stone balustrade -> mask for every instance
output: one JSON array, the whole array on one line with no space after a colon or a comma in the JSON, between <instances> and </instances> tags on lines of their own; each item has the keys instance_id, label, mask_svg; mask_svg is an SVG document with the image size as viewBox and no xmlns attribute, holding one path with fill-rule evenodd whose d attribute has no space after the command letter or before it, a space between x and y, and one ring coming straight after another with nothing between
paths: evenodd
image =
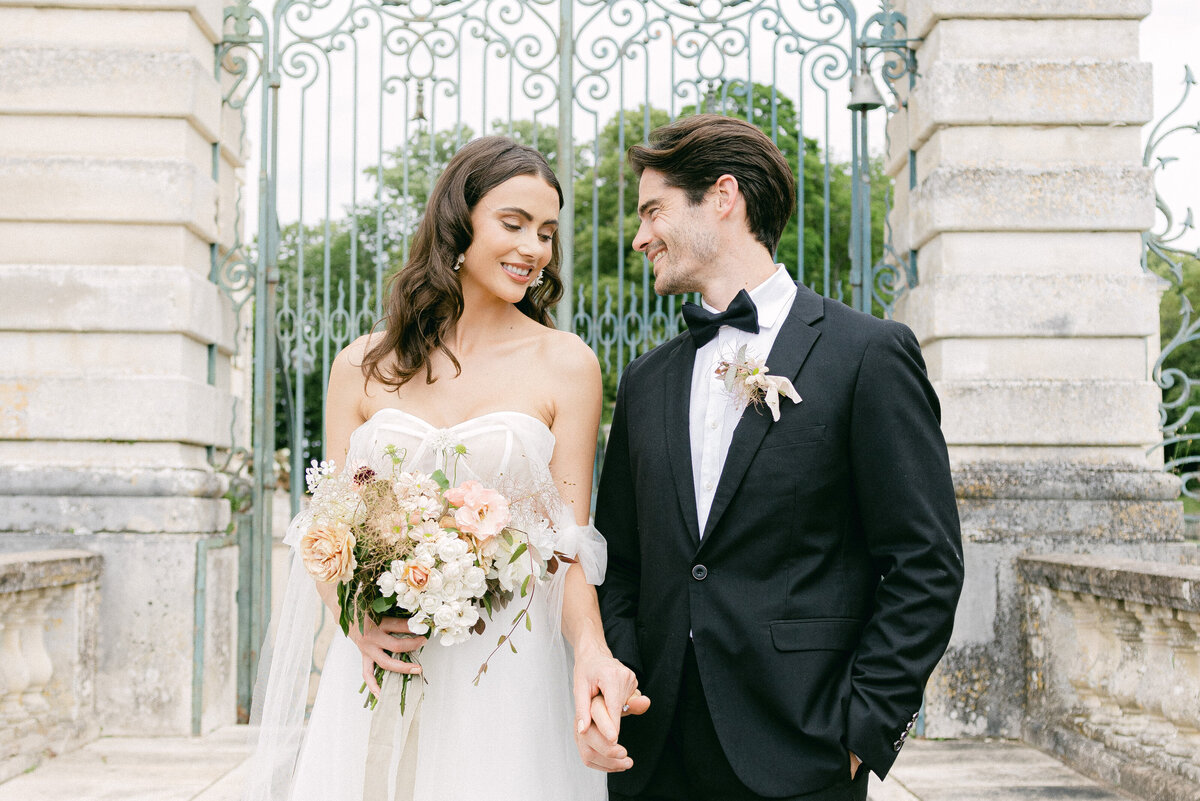
<instances>
[{"instance_id":1,"label":"stone balustrade","mask_svg":"<svg viewBox=\"0 0 1200 801\"><path fill-rule=\"evenodd\" d=\"M1195 801L1200 781L1200 566L1167 564L1089 555L1046 555L1019 559L1018 570L1024 584L1027 710L1023 734L1027 740L1066 759L1082 771L1129 790L1137 796L1168 801Z\"/></svg>"},{"instance_id":2,"label":"stone balustrade","mask_svg":"<svg viewBox=\"0 0 1200 801\"><path fill-rule=\"evenodd\" d=\"M99 732L95 704L96 640L101 556L84 551L55 550L0 554L0 782L22 772L49 755L69 750L95 738Z\"/></svg>"}]
</instances>

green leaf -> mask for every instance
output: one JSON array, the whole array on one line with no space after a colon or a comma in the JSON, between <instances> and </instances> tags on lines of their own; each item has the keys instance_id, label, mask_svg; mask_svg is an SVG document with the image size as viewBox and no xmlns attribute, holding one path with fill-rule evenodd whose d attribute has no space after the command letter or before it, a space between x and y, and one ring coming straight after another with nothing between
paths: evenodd
<instances>
[{"instance_id":1,"label":"green leaf","mask_svg":"<svg viewBox=\"0 0 1200 801\"><path fill-rule=\"evenodd\" d=\"M527 551L528 547L526 543L522 543L515 549L507 564L511 564Z\"/></svg>"},{"instance_id":2,"label":"green leaf","mask_svg":"<svg viewBox=\"0 0 1200 801\"><path fill-rule=\"evenodd\" d=\"M517 654L518 652L514 644L510 642L509 644L510 650L511 648L512 653Z\"/></svg>"},{"instance_id":3,"label":"green leaf","mask_svg":"<svg viewBox=\"0 0 1200 801\"><path fill-rule=\"evenodd\" d=\"M501 635L499 638L498 642L497 647L504 644L507 639L507 635Z\"/></svg>"},{"instance_id":4,"label":"green leaf","mask_svg":"<svg viewBox=\"0 0 1200 801\"><path fill-rule=\"evenodd\" d=\"M525 627L527 631L532 631L531 617L529 615L525 615L524 620Z\"/></svg>"},{"instance_id":5,"label":"green leaf","mask_svg":"<svg viewBox=\"0 0 1200 801\"><path fill-rule=\"evenodd\" d=\"M372 610L378 613L382 613L388 610L392 606L393 600L392 598L378 597L371 603Z\"/></svg>"},{"instance_id":6,"label":"green leaf","mask_svg":"<svg viewBox=\"0 0 1200 801\"><path fill-rule=\"evenodd\" d=\"M736 380L736 370L732 368L725 372L723 380L724 387L727 392L733 392Z\"/></svg>"},{"instance_id":7,"label":"green leaf","mask_svg":"<svg viewBox=\"0 0 1200 801\"><path fill-rule=\"evenodd\" d=\"M431 477L438 485L442 491L449 489L450 483L443 471L439 469L434 472Z\"/></svg>"},{"instance_id":8,"label":"green leaf","mask_svg":"<svg viewBox=\"0 0 1200 801\"><path fill-rule=\"evenodd\" d=\"M528 588L531 578L532 580L532 574L526 577L521 586L520 593L521 597L526 597Z\"/></svg>"}]
</instances>

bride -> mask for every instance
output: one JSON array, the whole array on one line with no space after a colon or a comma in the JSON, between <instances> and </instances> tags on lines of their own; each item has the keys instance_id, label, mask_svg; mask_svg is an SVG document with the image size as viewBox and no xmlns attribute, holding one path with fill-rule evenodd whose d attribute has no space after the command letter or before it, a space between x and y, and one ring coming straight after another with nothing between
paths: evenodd
<instances>
[{"instance_id":1,"label":"bride","mask_svg":"<svg viewBox=\"0 0 1200 801\"><path fill-rule=\"evenodd\" d=\"M410 634L404 619L391 618L333 635L308 725L304 725L314 627L321 600L337 615L336 585L314 582L294 555L291 576L256 700L259 742L245 799L302 801L454 801L539 799L597 801L606 797L604 771L625 770L633 764L616 740L620 715L642 713L648 705L631 671L612 657L604 638L594 586L604 579L605 543L588 521L593 460L602 399L598 361L581 339L552 328L548 308L561 296L557 221L563 198L557 179L539 152L501 137L486 137L467 144L453 157L434 188L414 239L410 259L391 284L385 331L360 337L341 352L332 366L326 404L326 457L339 465L383 465L388 445L405 454L404 469L430 473L453 462L459 479L474 478L489 486L555 487L534 513L553 526L555 550L575 560L536 587L530 611L531 628L518 627L508 647L494 653L477 685L472 680L510 622L500 610L484 634L449 648ZM285 542L295 547L310 522L302 512L292 523ZM402 713L397 699L403 673L413 674ZM374 711L363 708L362 683L381 700ZM414 664L391 656L420 648ZM376 664L388 672L381 688L374 679Z\"/></svg>"}]
</instances>

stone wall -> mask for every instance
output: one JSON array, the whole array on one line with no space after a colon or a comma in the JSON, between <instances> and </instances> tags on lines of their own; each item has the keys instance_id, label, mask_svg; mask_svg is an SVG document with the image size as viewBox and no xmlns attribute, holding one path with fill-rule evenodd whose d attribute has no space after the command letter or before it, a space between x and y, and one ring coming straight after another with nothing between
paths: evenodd
<instances>
[{"instance_id":1,"label":"stone wall","mask_svg":"<svg viewBox=\"0 0 1200 801\"><path fill-rule=\"evenodd\" d=\"M1150 374L1159 350L1157 280L1140 269L1141 233L1153 223L1154 196L1151 172L1143 166L1139 127L1152 118L1150 68L1138 55L1138 21L1150 12L1150 0L910 0L898 4L908 17L908 36L916 38L918 78L904 109L889 123L888 171L896 178L895 232L900 250L916 249L919 281L897 305L895 316L911 325L921 342L942 409L962 518L967 578L951 646L927 693L925 732L930 736L1020 735L1022 723L1021 606L1013 560L1021 554L1057 551L1102 553L1147 559L1188 560L1177 480L1162 473L1156 410L1161 395Z\"/></svg>"},{"instance_id":2,"label":"stone wall","mask_svg":"<svg viewBox=\"0 0 1200 801\"><path fill-rule=\"evenodd\" d=\"M97 555L80 551L43 551L20 554L0 554L0 757L0 783L28 769L50 754L60 753L95 738L99 729L95 692L98 621L98 587L102 559Z\"/></svg>"},{"instance_id":3,"label":"stone wall","mask_svg":"<svg viewBox=\"0 0 1200 801\"><path fill-rule=\"evenodd\" d=\"M1093 556L1026 557L1019 562L1024 601L1023 628L1027 636L1025 666L1027 689L1023 738L1063 758L1082 771L1132 792L1136 797L1170 801L1192 801L1200 781L1200 568Z\"/></svg>"},{"instance_id":4,"label":"stone wall","mask_svg":"<svg viewBox=\"0 0 1200 801\"><path fill-rule=\"evenodd\" d=\"M233 241L241 135L239 118L222 107L222 88L214 69L214 45L220 37L223 4L214 0L3 0L0 4L0 257L0 552L59 547L87 549L104 555L96 693L104 733L188 733L235 720L237 554L228 535L227 481L210 466L231 443L235 400L231 364L238 327L229 301L211 278Z\"/></svg>"}]
</instances>

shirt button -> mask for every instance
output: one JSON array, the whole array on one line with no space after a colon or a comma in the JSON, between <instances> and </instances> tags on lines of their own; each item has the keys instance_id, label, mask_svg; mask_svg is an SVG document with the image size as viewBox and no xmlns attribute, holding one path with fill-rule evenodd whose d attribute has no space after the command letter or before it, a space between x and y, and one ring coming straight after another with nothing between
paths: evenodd
<instances>
[{"instance_id":1,"label":"shirt button","mask_svg":"<svg viewBox=\"0 0 1200 801\"><path fill-rule=\"evenodd\" d=\"M710 428L714 430L718 428L718 423L715 419L710 422Z\"/></svg>"},{"instance_id":2,"label":"shirt button","mask_svg":"<svg viewBox=\"0 0 1200 801\"><path fill-rule=\"evenodd\" d=\"M707 568L702 564L698 564L693 567L691 572L694 579L698 581L704 580L708 574Z\"/></svg>"},{"instance_id":3,"label":"shirt button","mask_svg":"<svg viewBox=\"0 0 1200 801\"><path fill-rule=\"evenodd\" d=\"M710 493L713 489L713 483L710 481L704 484L704 489Z\"/></svg>"}]
</instances>

